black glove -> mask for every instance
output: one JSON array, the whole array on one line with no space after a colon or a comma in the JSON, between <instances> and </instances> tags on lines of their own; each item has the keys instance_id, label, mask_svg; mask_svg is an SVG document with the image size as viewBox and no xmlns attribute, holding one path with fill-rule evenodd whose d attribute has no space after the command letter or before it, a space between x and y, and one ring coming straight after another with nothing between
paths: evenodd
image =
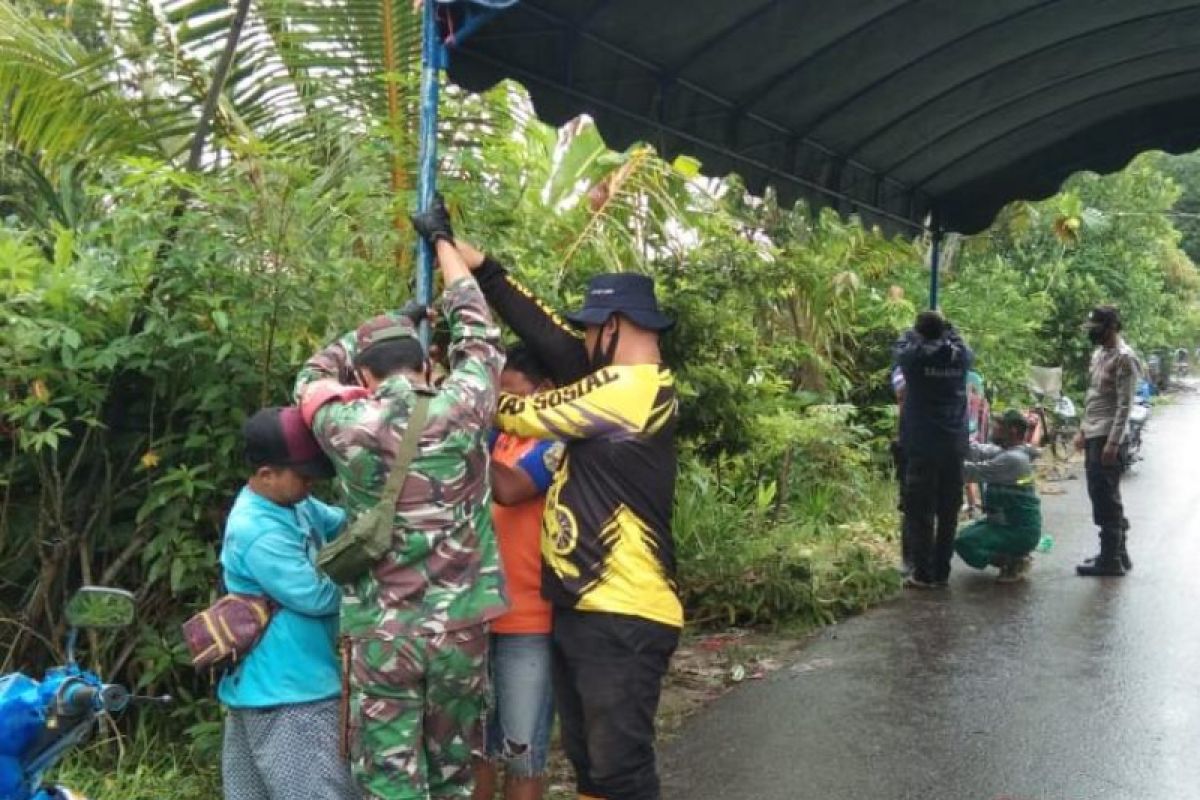
<instances>
[{"instance_id":1,"label":"black glove","mask_svg":"<svg viewBox=\"0 0 1200 800\"><path fill-rule=\"evenodd\" d=\"M399 315L406 317L416 326L430 317L430 309L418 301L414 299L405 304L398 312Z\"/></svg>"},{"instance_id":2,"label":"black glove","mask_svg":"<svg viewBox=\"0 0 1200 800\"><path fill-rule=\"evenodd\" d=\"M410 219L415 230L432 245L441 239L453 244L454 238L450 215L440 194L435 197L430 208L426 211L414 214Z\"/></svg>"}]
</instances>

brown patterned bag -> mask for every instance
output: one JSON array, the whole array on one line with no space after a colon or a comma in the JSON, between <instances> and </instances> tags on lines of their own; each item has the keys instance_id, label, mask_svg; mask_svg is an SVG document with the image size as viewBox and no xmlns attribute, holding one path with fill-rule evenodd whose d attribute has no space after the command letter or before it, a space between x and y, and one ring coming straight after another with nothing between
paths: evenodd
<instances>
[{"instance_id":1,"label":"brown patterned bag","mask_svg":"<svg viewBox=\"0 0 1200 800\"><path fill-rule=\"evenodd\" d=\"M198 669L209 669L233 665L245 657L261 638L274 614L277 605L265 596L229 593L221 597L211 606L187 620L182 627L184 640L189 650L193 666Z\"/></svg>"}]
</instances>

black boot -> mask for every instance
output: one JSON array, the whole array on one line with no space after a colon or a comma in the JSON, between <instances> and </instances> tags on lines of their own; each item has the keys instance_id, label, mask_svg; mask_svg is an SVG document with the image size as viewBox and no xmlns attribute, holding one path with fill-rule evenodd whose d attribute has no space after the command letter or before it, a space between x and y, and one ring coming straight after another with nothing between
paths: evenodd
<instances>
[{"instance_id":1,"label":"black boot","mask_svg":"<svg viewBox=\"0 0 1200 800\"><path fill-rule=\"evenodd\" d=\"M1119 531L1101 531L1100 535L1101 551L1099 555L1092 559L1087 560L1077 566L1076 571L1079 576L1099 577L1119 577L1124 576L1126 572L1120 557L1120 550L1123 533Z\"/></svg>"},{"instance_id":2,"label":"black boot","mask_svg":"<svg viewBox=\"0 0 1200 800\"><path fill-rule=\"evenodd\" d=\"M1134 568L1127 549L1127 533L1130 527L1128 520L1124 520L1118 553L1118 557L1125 572L1129 572ZM1091 565L1095 563L1099 556L1089 558L1084 561L1084 565Z\"/></svg>"},{"instance_id":3,"label":"black boot","mask_svg":"<svg viewBox=\"0 0 1200 800\"><path fill-rule=\"evenodd\" d=\"M1124 571L1128 572L1132 570L1133 566L1132 562L1126 547L1126 540L1123 535L1118 552L1118 559L1121 564Z\"/></svg>"},{"instance_id":4,"label":"black boot","mask_svg":"<svg viewBox=\"0 0 1200 800\"><path fill-rule=\"evenodd\" d=\"M1124 577L1126 572L1119 558L1109 561L1103 561L1098 557L1093 559L1089 559L1076 567L1077 575L1088 577Z\"/></svg>"},{"instance_id":5,"label":"black boot","mask_svg":"<svg viewBox=\"0 0 1200 800\"><path fill-rule=\"evenodd\" d=\"M1125 572L1132 572L1133 564L1123 541L1118 554L1118 558ZM1092 565L1098 560L1098 555L1084 560L1083 565Z\"/></svg>"},{"instance_id":6,"label":"black boot","mask_svg":"<svg viewBox=\"0 0 1200 800\"><path fill-rule=\"evenodd\" d=\"M1126 572L1131 571L1133 566L1127 548L1127 536L1130 526L1129 520L1125 519L1123 524L1118 555L1121 563Z\"/></svg>"}]
</instances>

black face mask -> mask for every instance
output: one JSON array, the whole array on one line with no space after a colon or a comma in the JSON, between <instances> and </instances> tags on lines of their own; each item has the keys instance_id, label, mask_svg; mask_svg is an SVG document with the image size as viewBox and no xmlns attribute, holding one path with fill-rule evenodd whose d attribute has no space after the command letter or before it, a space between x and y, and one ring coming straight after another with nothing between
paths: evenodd
<instances>
[{"instance_id":1,"label":"black face mask","mask_svg":"<svg viewBox=\"0 0 1200 800\"><path fill-rule=\"evenodd\" d=\"M602 348L601 344L603 340L603 327L598 335L590 355L590 363L593 370L598 370L611 365L618 344L620 328L620 319L618 316L614 323L614 328L606 348Z\"/></svg>"},{"instance_id":2,"label":"black face mask","mask_svg":"<svg viewBox=\"0 0 1200 800\"><path fill-rule=\"evenodd\" d=\"M1101 345L1107 337L1107 326L1101 325L1092 325L1087 328L1087 336L1091 343L1097 345Z\"/></svg>"}]
</instances>

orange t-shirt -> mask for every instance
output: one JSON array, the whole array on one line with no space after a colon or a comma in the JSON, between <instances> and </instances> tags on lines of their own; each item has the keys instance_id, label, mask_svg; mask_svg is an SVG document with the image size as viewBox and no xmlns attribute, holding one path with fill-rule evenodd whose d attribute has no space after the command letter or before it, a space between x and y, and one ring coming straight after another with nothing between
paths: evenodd
<instances>
[{"instance_id":1,"label":"orange t-shirt","mask_svg":"<svg viewBox=\"0 0 1200 800\"><path fill-rule=\"evenodd\" d=\"M493 502L493 519L511 605L510 611L491 623L492 632L504 634L545 634L551 632L551 605L541 597L541 578L542 566L540 548L541 524L545 501L545 493L561 455L561 445L532 438L519 437L501 433L492 447L492 458L503 465L520 469L530 476L541 493L537 496L515 506L503 506Z\"/></svg>"}]
</instances>

